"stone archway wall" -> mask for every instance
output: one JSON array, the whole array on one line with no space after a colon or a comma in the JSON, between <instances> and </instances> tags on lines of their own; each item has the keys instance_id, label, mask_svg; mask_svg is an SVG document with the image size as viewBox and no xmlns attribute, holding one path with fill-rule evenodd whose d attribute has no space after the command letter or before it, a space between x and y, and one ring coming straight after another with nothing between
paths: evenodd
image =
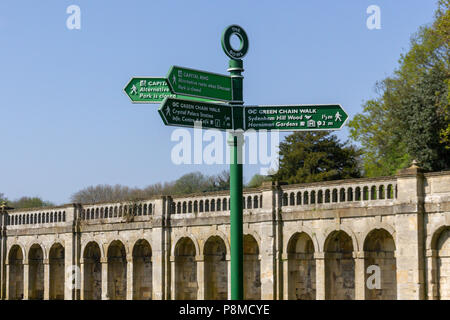
<instances>
[{"instance_id":1,"label":"stone archway wall","mask_svg":"<svg viewBox=\"0 0 450 320\"><path fill-rule=\"evenodd\" d=\"M65 276L65 251L64 247L60 244L54 244L50 250L49 257L50 284L49 291L49 300L64 300L64 294L65 288L64 284Z\"/></svg>"},{"instance_id":2,"label":"stone archway wall","mask_svg":"<svg viewBox=\"0 0 450 320\"><path fill-rule=\"evenodd\" d=\"M261 268L259 256L259 249L258 244L254 237L248 234L244 236L243 246L244 262L244 300L261 300Z\"/></svg>"},{"instance_id":3,"label":"stone archway wall","mask_svg":"<svg viewBox=\"0 0 450 320\"><path fill-rule=\"evenodd\" d=\"M314 300L316 297L316 265L314 257L314 246L310 237L305 233L297 233L290 239L287 250L288 258L288 298L291 300Z\"/></svg>"},{"instance_id":4,"label":"stone archway wall","mask_svg":"<svg viewBox=\"0 0 450 320\"><path fill-rule=\"evenodd\" d=\"M14 245L10 250L9 255L9 289L8 287L9 294L9 300L19 300L23 299L24 289L24 268L23 264L24 260L22 249L18 245Z\"/></svg>"},{"instance_id":5,"label":"stone archway wall","mask_svg":"<svg viewBox=\"0 0 450 320\"><path fill-rule=\"evenodd\" d=\"M36 244L30 248L28 257L29 271L29 289L28 287L29 300L44 300L44 265L43 261L44 257L44 252L40 245Z\"/></svg>"},{"instance_id":6,"label":"stone archway wall","mask_svg":"<svg viewBox=\"0 0 450 320\"><path fill-rule=\"evenodd\" d=\"M99 245L95 242L89 242L85 248L83 253L84 265L84 300L101 300L102 280L102 276L101 253Z\"/></svg>"},{"instance_id":7,"label":"stone archway wall","mask_svg":"<svg viewBox=\"0 0 450 320\"><path fill-rule=\"evenodd\" d=\"M195 246L193 242L190 238L185 237L179 240L175 248L175 299L180 300L196 300L198 291L197 271L196 252Z\"/></svg>"},{"instance_id":8,"label":"stone archway wall","mask_svg":"<svg viewBox=\"0 0 450 320\"><path fill-rule=\"evenodd\" d=\"M138 300L152 300L152 251L149 243L145 240L138 240L134 246L133 251L133 299Z\"/></svg>"},{"instance_id":9,"label":"stone archway wall","mask_svg":"<svg viewBox=\"0 0 450 320\"><path fill-rule=\"evenodd\" d=\"M336 231L331 233L325 242L325 298L331 300L351 300L355 299L355 263L353 257L353 247L351 237L343 231Z\"/></svg>"},{"instance_id":10,"label":"stone archway wall","mask_svg":"<svg viewBox=\"0 0 450 320\"><path fill-rule=\"evenodd\" d=\"M438 286L439 300L450 300L450 226L442 231L438 239L437 244L437 255Z\"/></svg>"},{"instance_id":11,"label":"stone archway wall","mask_svg":"<svg viewBox=\"0 0 450 320\"><path fill-rule=\"evenodd\" d=\"M369 233L365 241L364 246L365 293L365 300L393 300L397 299L396 263L395 252L395 243L390 233L383 229L377 229ZM366 272L370 266L375 266L379 267L380 273L380 281L379 279L380 288L369 288L367 281L369 277L377 275Z\"/></svg>"},{"instance_id":12,"label":"stone archway wall","mask_svg":"<svg viewBox=\"0 0 450 320\"><path fill-rule=\"evenodd\" d=\"M209 238L205 244L204 251L204 265L205 269L204 273L205 277L205 299L214 300L226 300L228 296L228 263L226 259L226 247L224 241L218 236L214 236Z\"/></svg>"},{"instance_id":13,"label":"stone archway wall","mask_svg":"<svg viewBox=\"0 0 450 320\"><path fill-rule=\"evenodd\" d=\"M126 250L124 245L121 241L118 240L111 242L107 251L108 267L108 299L113 300L126 300L127 296L127 267Z\"/></svg>"}]
</instances>

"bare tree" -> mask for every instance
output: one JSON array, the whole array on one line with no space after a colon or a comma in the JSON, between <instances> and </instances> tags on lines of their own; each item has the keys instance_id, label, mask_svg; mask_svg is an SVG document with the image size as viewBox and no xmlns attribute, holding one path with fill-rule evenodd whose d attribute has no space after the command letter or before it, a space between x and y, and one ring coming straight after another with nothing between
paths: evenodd
<instances>
[{"instance_id":1,"label":"bare tree","mask_svg":"<svg viewBox=\"0 0 450 320\"><path fill-rule=\"evenodd\" d=\"M71 197L71 201L75 203L94 203L120 201L128 201L135 202L139 200L148 198L156 195L179 194L183 194L204 192L221 190L225 190L229 188L229 172L224 171L219 174L211 176L204 175L200 172L189 173L172 182L158 183L150 185L142 189L138 188L130 188L126 186L118 185L113 186L105 185L90 186L75 193Z\"/></svg>"}]
</instances>

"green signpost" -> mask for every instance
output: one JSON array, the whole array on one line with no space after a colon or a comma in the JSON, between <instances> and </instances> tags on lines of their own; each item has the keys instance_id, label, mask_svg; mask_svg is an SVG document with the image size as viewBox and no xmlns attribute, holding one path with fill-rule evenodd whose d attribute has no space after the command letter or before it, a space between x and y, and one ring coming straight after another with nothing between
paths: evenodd
<instances>
[{"instance_id":1,"label":"green signpost","mask_svg":"<svg viewBox=\"0 0 450 320\"><path fill-rule=\"evenodd\" d=\"M166 78L148 77L133 77L128 83L124 89L125 92L130 99L134 103L159 103L163 101L165 97L170 97L174 98L177 96L171 92L168 84Z\"/></svg>"},{"instance_id":2,"label":"green signpost","mask_svg":"<svg viewBox=\"0 0 450 320\"><path fill-rule=\"evenodd\" d=\"M124 89L124 91L133 103L151 103L158 104L162 102L166 97L175 98L180 98L190 100L212 102L220 103L221 102L211 99L200 98L196 97L179 95L171 92L171 91L166 78L156 77L133 77L128 83Z\"/></svg>"},{"instance_id":3,"label":"green signpost","mask_svg":"<svg viewBox=\"0 0 450 320\"><path fill-rule=\"evenodd\" d=\"M291 131L296 130L327 130L340 129L343 125L348 117L347 113L344 111L340 105L288 105L284 106L245 106L244 111L244 121L246 130L250 129L283 130Z\"/></svg>"},{"instance_id":4,"label":"green signpost","mask_svg":"<svg viewBox=\"0 0 450 320\"><path fill-rule=\"evenodd\" d=\"M161 105L158 111L162 119L166 125L175 126L193 127L197 124L204 128L224 130L232 130L233 126L233 111L230 106L222 104L202 102L182 99L166 98Z\"/></svg>"},{"instance_id":5,"label":"green signpost","mask_svg":"<svg viewBox=\"0 0 450 320\"><path fill-rule=\"evenodd\" d=\"M228 76L202 71L175 66L172 66L169 71L167 77L170 88L172 92L179 95L199 97L202 98L208 98L221 101L232 101L232 95L231 78Z\"/></svg>"},{"instance_id":6,"label":"green signpost","mask_svg":"<svg viewBox=\"0 0 450 320\"><path fill-rule=\"evenodd\" d=\"M230 212L231 300L243 300L243 187L242 150L244 138L243 134L244 130L286 130L290 131L309 130L336 130L341 128L349 117L339 104L327 105L293 105L271 106L244 106L243 95L243 58L247 53L249 45L248 38L244 30L239 25L231 25L224 30L221 40L223 50L229 58L229 76L174 66L170 68L167 78L132 78L124 90L134 103L162 103L158 111L164 123L170 126L194 127L198 124L203 128L223 130L230 130L228 141L231 150L230 175ZM231 44L230 39L235 34L240 40L240 46L236 49ZM217 101L223 101L229 104L217 103ZM208 102L213 99L216 103Z\"/></svg>"}]
</instances>

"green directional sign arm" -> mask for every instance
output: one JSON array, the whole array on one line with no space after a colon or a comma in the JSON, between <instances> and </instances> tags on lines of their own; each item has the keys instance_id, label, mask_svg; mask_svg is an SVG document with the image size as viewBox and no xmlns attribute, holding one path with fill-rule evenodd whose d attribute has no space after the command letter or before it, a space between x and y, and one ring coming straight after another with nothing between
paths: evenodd
<instances>
[{"instance_id":1,"label":"green directional sign arm","mask_svg":"<svg viewBox=\"0 0 450 320\"><path fill-rule=\"evenodd\" d=\"M347 114L339 104L334 105L296 105L274 106L248 106L244 108L244 121L246 130L252 129L259 130L270 130L299 131L326 130L338 130L343 126L348 118Z\"/></svg>"},{"instance_id":2,"label":"green directional sign arm","mask_svg":"<svg viewBox=\"0 0 450 320\"><path fill-rule=\"evenodd\" d=\"M128 83L125 87L124 90L127 95L133 103L159 103L167 97L171 97L175 98L177 96L171 92L168 84L166 78L156 77L133 77Z\"/></svg>"},{"instance_id":3,"label":"green directional sign arm","mask_svg":"<svg viewBox=\"0 0 450 320\"><path fill-rule=\"evenodd\" d=\"M232 101L232 94L231 77L224 75L176 66L172 66L168 73L167 78L170 89L172 93L179 95L189 96L209 99L221 101Z\"/></svg>"},{"instance_id":4,"label":"green directional sign arm","mask_svg":"<svg viewBox=\"0 0 450 320\"><path fill-rule=\"evenodd\" d=\"M231 130L233 122L232 110L228 105L174 98L166 98L161 105L158 111L163 121L166 125L175 126L194 127L196 123L201 123L202 128L224 130Z\"/></svg>"}]
</instances>

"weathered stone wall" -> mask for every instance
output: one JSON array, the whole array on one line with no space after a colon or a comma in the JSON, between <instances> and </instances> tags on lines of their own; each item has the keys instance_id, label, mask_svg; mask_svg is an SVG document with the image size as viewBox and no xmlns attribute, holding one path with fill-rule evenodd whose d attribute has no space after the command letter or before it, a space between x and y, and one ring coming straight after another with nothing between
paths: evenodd
<instances>
[{"instance_id":1,"label":"weathered stone wall","mask_svg":"<svg viewBox=\"0 0 450 320\"><path fill-rule=\"evenodd\" d=\"M424 174L413 165L396 176L371 179L356 179L296 185L266 184L257 189L249 189L244 191L244 293L246 299L450 299L450 172ZM2 241L1 297L7 299L225 299L230 297L230 277L229 196L227 191L178 197L159 197L131 203L110 203L86 205L74 204L51 208L20 210L3 209L1 213Z\"/></svg>"}]
</instances>

